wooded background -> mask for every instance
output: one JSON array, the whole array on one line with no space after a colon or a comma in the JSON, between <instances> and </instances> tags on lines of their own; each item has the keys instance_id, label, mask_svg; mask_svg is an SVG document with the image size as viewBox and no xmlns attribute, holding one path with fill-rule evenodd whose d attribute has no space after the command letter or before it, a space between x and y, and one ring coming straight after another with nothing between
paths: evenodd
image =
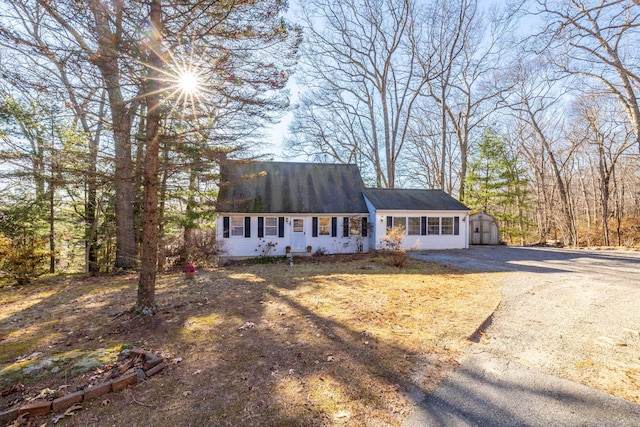
<instances>
[{"instance_id":1,"label":"wooded background","mask_svg":"<svg viewBox=\"0 0 640 427\"><path fill-rule=\"evenodd\" d=\"M640 0L550 0L499 2L468 0L310 0L296 5L284 19L288 4L280 0L249 0L213 2L0 0L0 269L25 283L40 271L84 271L93 274L123 270L140 270L139 310L154 310L153 287L156 271L193 260L201 264L216 258L213 228L219 163L225 159L262 158L274 148L265 146L267 128L290 110L294 117L282 149L284 159L358 164L369 187L442 188L473 209L485 210L499 220L504 241L515 245L557 240L566 245L640 245L640 113L637 96L640 86ZM292 106L287 85L293 75L300 94Z\"/></svg>"}]
</instances>

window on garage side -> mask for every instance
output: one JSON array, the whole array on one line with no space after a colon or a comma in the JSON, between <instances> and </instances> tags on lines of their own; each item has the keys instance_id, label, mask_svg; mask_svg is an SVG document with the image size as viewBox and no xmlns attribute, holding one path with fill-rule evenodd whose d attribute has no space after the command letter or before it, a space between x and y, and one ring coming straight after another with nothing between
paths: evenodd
<instances>
[{"instance_id":1,"label":"window on garage side","mask_svg":"<svg viewBox=\"0 0 640 427\"><path fill-rule=\"evenodd\" d=\"M407 235L420 235L421 228L420 227L420 217L408 217L408 222Z\"/></svg>"},{"instance_id":2,"label":"window on garage side","mask_svg":"<svg viewBox=\"0 0 640 427\"><path fill-rule=\"evenodd\" d=\"M408 219L405 217L393 217L393 228L402 228L406 233L407 227L406 221Z\"/></svg>"},{"instance_id":3,"label":"window on garage side","mask_svg":"<svg viewBox=\"0 0 640 427\"><path fill-rule=\"evenodd\" d=\"M431 235L436 235L440 234L440 217L429 217L427 218L428 228L428 234Z\"/></svg>"},{"instance_id":4,"label":"window on garage side","mask_svg":"<svg viewBox=\"0 0 640 427\"><path fill-rule=\"evenodd\" d=\"M441 218L441 234L446 235L452 235L453 233L453 218L451 217L445 217Z\"/></svg>"}]
</instances>

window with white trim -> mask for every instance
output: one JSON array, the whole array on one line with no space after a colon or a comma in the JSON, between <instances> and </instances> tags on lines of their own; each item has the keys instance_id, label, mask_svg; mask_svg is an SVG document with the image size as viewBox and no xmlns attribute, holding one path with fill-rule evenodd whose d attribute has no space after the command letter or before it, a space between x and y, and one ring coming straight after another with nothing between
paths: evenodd
<instances>
[{"instance_id":1,"label":"window with white trim","mask_svg":"<svg viewBox=\"0 0 640 427\"><path fill-rule=\"evenodd\" d=\"M331 218L329 217L319 217L318 220L318 234L322 236L322 235L326 235L327 236L331 234Z\"/></svg>"},{"instance_id":2,"label":"window with white trim","mask_svg":"<svg viewBox=\"0 0 640 427\"><path fill-rule=\"evenodd\" d=\"M406 233L407 227L406 222L407 218L405 217L393 217L393 227L396 228L402 227L402 228Z\"/></svg>"},{"instance_id":3,"label":"window with white trim","mask_svg":"<svg viewBox=\"0 0 640 427\"><path fill-rule=\"evenodd\" d=\"M267 236L277 236L278 234L278 218L276 217L265 217L264 220L264 235Z\"/></svg>"},{"instance_id":4,"label":"window with white trim","mask_svg":"<svg viewBox=\"0 0 640 427\"><path fill-rule=\"evenodd\" d=\"M446 235L452 235L453 233L453 218L451 217L442 217L441 220L441 234Z\"/></svg>"},{"instance_id":5,"label":"window with white trim","mask_svg":"<svg viewBox=\"0 0 640 427\"><path fill-rule=\"evenodd\" d=\"M244 237L244 217L238 216L234 216L230 218L231 237Z\"/></svg>"},{"instance_id":6,"label":"window with white trim","mask_svg":"<svg viewBox=\"0 0 640 427\"><path fill-rule=\"evenodd\" d=\"M407 235L420 235L421 227L421 221L420 217L408 217L408 222Z\"/></svg>"},{"instance_id":7,"label":"window with white trim","mask_svg":"<svg viewBox=\"0 0 640 427\"><path fill-rule=\"evenodd\" d=\"M436 235L440 234L440 217L428 217L427 220L428 234L431 235Z\"/></svg>"}]
</instances>

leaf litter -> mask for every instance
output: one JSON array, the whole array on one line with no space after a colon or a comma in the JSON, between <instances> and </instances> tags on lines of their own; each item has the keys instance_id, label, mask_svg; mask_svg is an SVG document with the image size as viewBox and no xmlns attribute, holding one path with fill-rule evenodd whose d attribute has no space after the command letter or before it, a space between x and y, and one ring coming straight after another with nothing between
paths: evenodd
<instances>
[{"instance_id":1,"label":"leaf litter","mask_svg":"<svg viewBox=\"0 0 640 427\"><path fill-rule=\"evenodd\" d=\"M404 268L392 267L386 259L366 255L314 257L297 262L293 268L285 264L261 265L238 265L200 271L199 280L186 282L178 273L158 275L157 298L161 310L151 319L136 317L128 310L135 300L137 282L133 275L86 279L81 277L41 282L39 291L25 290L25 309L4 314L2 300L16 299L16 289L0 289L0 333L9 334L37 314L44 318L31 322L33 333L22 338L38 338L21 346L21 338L11 335L10 342L21 348L0 361L0 369L23 355L38 351L49 357L70 349L93 350L106 346L132 346L159 351L170 363L168 370L131 389L133 400L122 393L110 394L108 399L85 402L85 409L66 419L65 425L239 425L388 426L400 425L413 406L416 394L425 395L447 376L470 346L467 337L492 312L500 298L488 274L471 274L424 262L408 260ZM63 371L25 384L25 394L68 383L71 387L96 375L97 370L81 375L81 380L65 379ZM43 312L56 313L52 325L37 323L50 320ZM87 334L81 333L89 325L94 329ZM29 305L30 295L40 300ZM79 305L90 300L91 308ZM50 299L40 297L48 291Z\"/></svg>"}]
</instances>

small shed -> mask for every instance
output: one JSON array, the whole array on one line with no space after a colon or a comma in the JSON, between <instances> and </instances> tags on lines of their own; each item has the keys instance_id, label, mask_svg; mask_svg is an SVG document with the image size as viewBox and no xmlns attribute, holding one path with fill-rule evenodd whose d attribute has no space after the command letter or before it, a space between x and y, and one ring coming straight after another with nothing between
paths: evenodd
<instances>
[{"instance_id":1,"label":"small shed","mask_svg":"<svg viewBox=\"0 0 640 427\"><path fill-rule=\"evenodd\" d=\"M497 245L501 243L498 224L492 216L485 212L477 212L469 216L469 222L470 244L475 245Z\"/></svg>"}]
</instances>

